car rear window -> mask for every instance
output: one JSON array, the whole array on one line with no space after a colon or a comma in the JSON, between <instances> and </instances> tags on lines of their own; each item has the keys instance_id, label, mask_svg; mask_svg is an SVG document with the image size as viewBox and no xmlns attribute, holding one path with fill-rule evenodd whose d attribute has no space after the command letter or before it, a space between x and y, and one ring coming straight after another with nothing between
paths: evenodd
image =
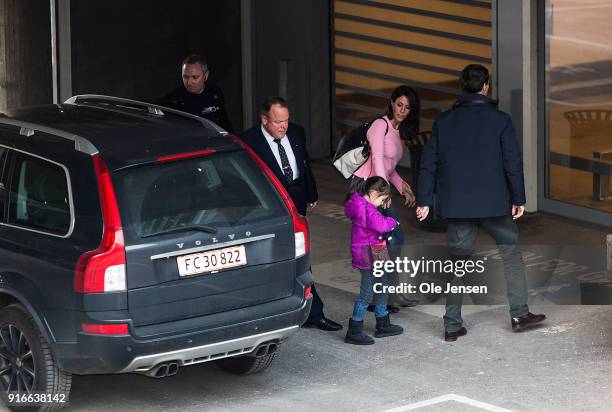
<instances>
[{"instance_id":1,"label":"car rear window","mask_svg":"<svg viewBox=\"0 0 612 412\"><path fill-rule=\"evenodd\" d=\"M127 238L142 237L186 226L197 225L217 228L230 227L279 216L287 213L282 201L257 165L245 151L240 151L188 159L127 169L113 173L113 179L125 234Z\"/></svg>"}]
</instances>

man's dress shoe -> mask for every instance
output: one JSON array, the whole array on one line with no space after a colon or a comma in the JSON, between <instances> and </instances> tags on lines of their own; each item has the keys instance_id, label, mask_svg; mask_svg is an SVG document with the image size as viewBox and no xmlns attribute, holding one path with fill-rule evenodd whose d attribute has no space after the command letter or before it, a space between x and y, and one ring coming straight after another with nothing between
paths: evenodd
<instances>
[{"instance_id":1,"label":"man's dress shoe","mask_svg":"<svg viewBox=\"0 0 612 412\"><path fill-rule=\"evenodd\" d=\"M465 327L461 327L458 331L452 332L445 331L445 341L449 342L453 342L457 340L458 337L464 336L468 333Z\"/></svg>"},{"instance_id":2,"label":"man's dress shoe","mask_svg":"<svg viewBox=\"0 0 612 412\"><path fill-rule=\"evenodd\" d=\"M533 314L529 312L525 315L520 317L512 317L511 320L512 329L517 330L532 326L546 319L546 316L542 314Z\"/></svg>"},{"instance_id":3,"label":"man's dress shoe","mask_svg":"<svg viewBox=\"0 0 612 412\"><path fill-rule=\"evenodd\" d=\"M338 324L338 323L324 317L316 321L307 321L304 325L304 327L315 328L326 331L337 331L343 329L342 325Z\"/></svg>"}]
</instances>

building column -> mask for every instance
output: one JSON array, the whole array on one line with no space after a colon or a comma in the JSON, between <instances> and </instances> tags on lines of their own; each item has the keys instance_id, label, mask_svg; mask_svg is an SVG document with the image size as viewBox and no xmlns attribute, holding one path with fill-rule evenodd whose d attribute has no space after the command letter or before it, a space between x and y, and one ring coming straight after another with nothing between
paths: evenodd
<instances>
[{"instance_id":1,"label":"building column","mask_svg":"<svg viewBox=\"0 0 612 412\"><path fill-rule=\"evenodd\" d=\"M523 40L523 70L522 74L523 80L523 154L525 181L525 187L527 200L526 211L533 212L538 211L538 137L544 140L545 136L538 136L538 91L537 26L537 3L530 0L523 0L522 28Z\"/></svg>"},{"instance_id":2,"label":"building column","mask_svg":"<svg viewBox=\"0 0 612 412\"><path fill-rule=\"evenodd\" d=\"M21 66L22 56L20 52L20 29L24 11L24 4L16 0L2 0L0 3L0 112L4 112L9 109L21 106L24 100L25 90L17 86L23 81L24 71L15 69Z\"/></svg>"},{"instance_id":3,"label":"building column","mask_svg":"<svg viewBox=\"0 0 612 412\"><path fill-rule=\"evenodd\" d=\"M52 33L54 49L53 51L54 69L54 103L60 103L72 96L72 73L71 50L71 31L70 4L71 0L51 0L54 4L55 11L50 18L56 23L52 25Z\"/></svg>"},{"instance_id":4,"label":"building column","mask_svg":"<svg viewBox=\"0 0 612 412\"><path fill-rule=\"evenodd\" d=\"M253 9L252 0L240 0L241 14L241 22L242 76L242 99L243 121L243 128L248 129L256 123L256 119L254 115L256 111L256 106L254 101L253 86L255 76L253 60L253 37L254 33L253 24Z\"/></svg>"},{"instance_id":5,"label":"building column","mask_svg":"<svg viewBox=\"0 0 612 412\"><path fill-rule=\"evenodd\" d=\"M25 106L50 103L53 101L51 64L50 3L38 0L0 0L0 112Z\"/></svg>"}]
</instances>

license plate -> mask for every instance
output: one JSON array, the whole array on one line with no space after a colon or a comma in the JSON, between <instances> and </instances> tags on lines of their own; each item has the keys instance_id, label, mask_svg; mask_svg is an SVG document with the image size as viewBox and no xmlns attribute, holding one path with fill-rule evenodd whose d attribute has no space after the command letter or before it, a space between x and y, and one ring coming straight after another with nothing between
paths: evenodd
<instances>
[{"instance_id":1,"label":"license plate","mask_svg":"<svg viewBox=\"0 0 612 412\"><path fill-rule=\"evenodd\" d=\"M177 263L180 277L182 277L211 272L216 272L220 270L247 265L247 260L244 246L240 245L231 247L186 255L177 257Z\"/></svg>"}]
</instances>

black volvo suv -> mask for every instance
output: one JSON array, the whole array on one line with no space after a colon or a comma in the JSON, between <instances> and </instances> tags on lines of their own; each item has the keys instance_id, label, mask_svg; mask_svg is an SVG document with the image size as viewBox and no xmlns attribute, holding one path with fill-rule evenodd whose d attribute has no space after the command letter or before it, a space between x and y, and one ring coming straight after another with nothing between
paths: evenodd
<instances>
[{"instance_id":1,"label":"black volvo suv","mask_svg":"<svg viewBox=\"0 0 612 412\"><path fill-rule=\"evenodd\" d=\"M222 369L240 374L262 371L273 361L277 347L305 321L310 310L309 227L273 174L246 145L207 120L174 110L145 103L106 96L75 96L63 104L25 108L0 117L0 389L7 394L23 393L68 394L72 374L139 373L159 378L175 374L179 367L215 360Z\"/></svg>"}]
</instances>

